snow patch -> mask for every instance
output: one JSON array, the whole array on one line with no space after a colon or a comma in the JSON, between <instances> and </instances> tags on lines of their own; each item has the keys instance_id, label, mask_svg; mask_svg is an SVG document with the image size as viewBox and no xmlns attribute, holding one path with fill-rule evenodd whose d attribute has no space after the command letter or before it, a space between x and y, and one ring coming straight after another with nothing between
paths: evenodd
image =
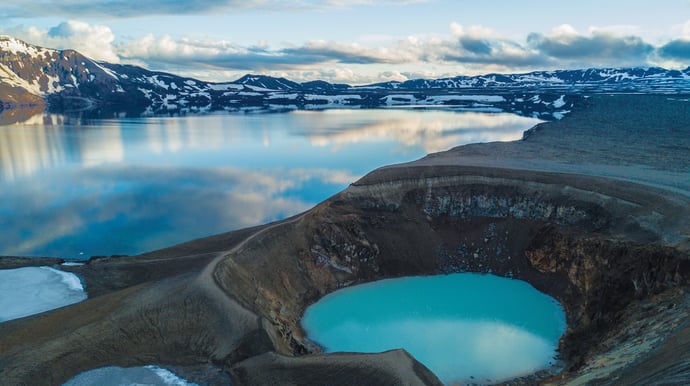
<instances>
[{"instance_id":1,"label":"snow patch","mask_svg":"<svg viewBox=\"0 0 690 386\"><path fill-rule=\"evenodd\" d=\"M124 368L113 366L104 367L91 370L82 373L64 383L63 386L100 385L109 386L119 386L123 385L140 386L198 386L197 384L186 381L168 370L154 365L147 366Z\"/></svg>"},{"instance_id":2,"label":"snow patch","mask_svg":"<svg viewBox=\"0 0 690 386\"><path fill-rule=\"evenodd\" d=\"M344 94L340 95L321 95L308 94L304 95L304 101L326 101L327 104L336 105L344 105L349 104L351 100L360 100L363 98L359 95Z\"/></svg>"},{"instance_id":3,"label":"snow patch","mask_svg":"<svg viewBox=\"0 0 690 386\"><path fill-rule=\"evenodd\" d=\"M493 102L505 102L505 97L498 95L438 95L426 98L431 103L445 101L451 101L455 100L462 101Z\"/></svg>"},{"instance_id":4,"label":"snow patch","mask_svg":"<svg viewBox=\"0 0 690 386\"><path fill-rule=\"evenodd\" d=\"M570 110L563 110L561 111L553 112L552 115L555 119L560 120L564 118L566 114L570 113Z\"/></svg>"},{"instance_id":5,"label":"snow patch","mask_svg":"<svg viewBox=\"0 0 690 386\"><path fill-rule=\"evenodd\" d=\"M16 269L0 270L0 322L19 318L47 311L83 301L87 298L82 283L76 275L48 267L26 267Z\"/></svg>"},{"instance_id":6,"label":"snow patch","mask_svg":"<svg viewBox=\"0 0 690 386\"><path fill-rule=\"evenodd\" d=\"M280 90L269 89L267 88L250 85L243 85L246 87L254 91L267 92L274 91L278 91Z\"/></svg>"},{"instance_id":7,"label":"snow patch","mask_svg":"<svg viewBox=\"0 0 690 386\"><path fill-rule=\"evenodd\" d=\"M64 87L60 84L60 80L58 76L51 76L46 74L47 80L48 78L47 85L47 94L51 94L60 92L60 91L64 90Z\"/></svg>"},{"instance_id":8,"label":"snow patch","mask_svg":"<svg viewBox=\"0 0 690 386\"><path fill-rule=\"evenodd\" d=\"M23 88L29 92L35 95L44 95L40 88L40 85L34 80L30 82L18 76L10 69L6 66L0 62L0 80L5 83L11 86Z\"/></svg>"},{"instance_id":9,"label":"snow patch","mask_svg":"<svg viewBox=\"0 0 690 386\"><path fill-rule=\"evenodd\" d=\"M155 76L147 77L147 79L149 82L167 90L169 89L169 85L167 84L163 81L159 79L157 75L153 75Z\"/></svg>"},{"instance_id":10,"label":"snow patch","mask_svg":"<svg viewBox=\"0 0 690 386\"><path fill-rule=\"evenodd\" d=\"M560 108L564 106L566 104L564 100L565 95L561 95L558 99L553 102L552 104L554 108Z\"/></svg>"},{"instance_id":11,"label":"snow patch","mask_svg":"<svg viewBox=\"0 0 690 386\"><path fill-rule=\"evenodd\" d=\"M266 99L270 100L277 99L288 99L293 100L297 98L299 94L295 93L286 94L278 93L274 93L269 95ZM306 95L305 98L306 100Z\"/></svg>"},{"instance_id":12,"label":"snow patch","mask_svg":"<svg viewBox=\"0 0 690 386\"><path fill-rule=\"evenodd\" d=\"M218 84L210 84L208 85L209 89L217 91L236 90L240 90L244 89L244 85L231 83L222 83Z\"/></svg>"},{"instance_id":13,"label":"snow patch","mask_svg":"<svg viewBox=\"0 0 690 386\"><path fill-rule=\"evenodd\" d=\"M17 54L25 54L34 57L38 56L45 51L34 46L28 45L23 42L8 36L0 36L0 49L4 51L8 51Z\"/></svg>"},{"instance_id":14,"label":"snow patch","mask_svg":"<svg viewBox=\"0 0 690 386\"><path fill-rule=\"evenodd\" d=\"M143 93L146 98L150 100L152 100L152 91L150 90L139 87L138 90Z\"/></svg>"},{"instance_id":15,"label":"snow patch","mask_svg":"<svg viewBox=\"0 0 690 386\"><path fill-rule=\"evenodd\" d=\"M111 77L117 80L118 80L118 74L106 67L97 62L92 62L93 64L104 72Z\"/></svg>"},{"instance_id":16,"label":"snow patch","mask_svg":"<svg viewBox=\"0 0 690 386\"><path fill-rule=\"evenodd\" d=\"M388 95L380 99L388 106L394 105L409 104L416 103L417 100L414 95L408 94L391 94L393 95Z\"/></svg>"},{"instance_id":17,"label":"snow patch","mask_svg":"<svg viewBox=\"0 0 690 386\"><path fill-rule=\"evenodd\" d=\"M169 370L155 366L150 365L144 367L154 372L166 385L177 386L196 386L196 383L191 383L177 376Z\"/></svg>"},{"instance_id":18,"label":"snow patch","mask_svg":"<svg viewBox=\"0 0 690 386\"><path fill-rule=\"evenodd\" d=\"M82 266L85 264L82 262L72 262L68 261L61 264L61 265L66 266Z\"/></svg>"}]
</instances>

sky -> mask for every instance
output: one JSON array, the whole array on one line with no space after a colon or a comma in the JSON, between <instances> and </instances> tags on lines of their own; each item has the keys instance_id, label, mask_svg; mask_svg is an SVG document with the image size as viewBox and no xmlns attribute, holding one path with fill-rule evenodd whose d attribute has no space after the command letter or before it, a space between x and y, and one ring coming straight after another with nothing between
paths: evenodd
<instances>
[{"instance_id":1,"label":"sky","mask_svg":"<svg viewBox=\"0 0 690 386\"><path fill-rule=\"evenodd\" d=\"M385 81L496 73L516 73L543 70L601 67L652 66L683 69L690 66L690 0L656 0L652 2L635 0L376 0L91 0L3 0L0 6L0 34L10 35L30 43L56 49L75 49L93 59L117 63L140 65L151 70L164 71L208 81L230 81L249 73L282 76L295 81L323 80L340 83L361 84Z\"/></svg>"}]
</instances>

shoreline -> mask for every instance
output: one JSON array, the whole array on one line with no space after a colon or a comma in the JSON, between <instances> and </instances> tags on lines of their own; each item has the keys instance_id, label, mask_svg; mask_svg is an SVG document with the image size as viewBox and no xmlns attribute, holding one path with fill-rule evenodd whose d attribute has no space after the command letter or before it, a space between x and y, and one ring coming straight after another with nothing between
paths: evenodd
<instances>
[{"instance_id":1,"label":"shoreline","mask_svg":"<svg viewBox=\"0 0 690 386\"><path fill-rule=\"evenodd\" d=\"M686 334L682 318L690 308L690 240L690 197L658 188L591 175L505 168L518 162L582 168L580 161L599 160L607 168L638 153L637 164L660 171L650 177L654 182L669 172L683 174L683 165L690 165L690 155L683 146L689 139L682 130L669 139L658 132L667 126L649 127L650 142L640 145L630 133L630 122L617 120L625 107L631 121L658 108L673 109L674 127L690 127L690 112L661 105L669 96L598 96L562 120L539 125L522 141L469 145L433 154L414 162L379 168L305 213L282 221L201 239L137 256L91 259L86 265L64 269L82 275L96 295L81 304L0 325L0 344L9 349L0 358L0 375L20 383L30 379L62 379L100 364L129 365L145 360L161 365L186 366L202 362L223 366L238 384L255 384L261 380L298 379L315 384L340 370L343 383L375 370L386 381L404 373L418 384L437 384L413 357L396 365L392 359L397 352L362 357L356 354L314 355L298 323L305 307L341 286L393 277L449 271L492 272L524 280L556 298L567 308L568 331L560 343L567 370L544 381L558 384L587 379L641 379L664 372L672 363L655 363L653 353L660 348L684 361L683 340L671 341L673 334ZM657 116L633 122L641 130ZM639 327L656 322L661 326L649 331ZM647 147L650 155L638 154L640 146ZM651 345L633 344L648 337ZM627 327L639 334L623 335ZM611 365L595 367L607 358ZM651 370L635 364L652 363ZM285 364L280 368L270 367L276 361ZM471 245L477 252L462 252Z\"/></svg>"}]
</instances>

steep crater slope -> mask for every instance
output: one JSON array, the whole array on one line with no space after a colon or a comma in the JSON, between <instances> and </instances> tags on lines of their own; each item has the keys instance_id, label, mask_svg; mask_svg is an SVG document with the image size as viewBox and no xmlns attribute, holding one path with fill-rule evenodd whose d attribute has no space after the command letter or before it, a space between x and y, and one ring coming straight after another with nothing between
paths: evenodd
<instances>
[{"instance_id":1,"label":"steep crater slope","mask_svg":"<svg viewBox=\"0 0 690 386\"><path fill-rule=\"evenodd\" d=\"M383 278L456 272L483 272L522 279L560 300L566 309L569 328L559 346L566 371L575 372L597 355L606 355L612 348L601 343L613 337L615 346L638 336L615 337L643 319L652 324L659 315L627 315L636 307L664 307L674 314L687 312L686 296L690 265L687 253L677 248L688 236L682 232L690 228L687 199L640 185L596 178L552 173L448 166L390 168L374 172L296 221L259 236L236 254L229 255L219 263L214 276L228 294L256 313L265 316L275 330L270 334L278 351L288 355L298 355L319 350L303 336L298 320L306 307L323 295L341 287ZM658 342L673 332L681 320L665 322L659 329L642 332ZM645 352L636 352L603 375L608 376L642 358Z\"/></svg>"}]
</instances>

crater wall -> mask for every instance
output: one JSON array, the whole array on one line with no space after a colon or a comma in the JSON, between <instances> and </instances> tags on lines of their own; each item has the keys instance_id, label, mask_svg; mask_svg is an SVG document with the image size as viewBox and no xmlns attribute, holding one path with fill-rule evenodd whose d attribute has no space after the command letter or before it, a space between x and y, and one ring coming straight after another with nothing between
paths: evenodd
<instances>
[{"instance_id":1,"label":"crater wall","mask_svg":"<svg viewBox=\"0 0 690 386\"><path fill-rule=\"evenodd\" d=\"M560 174L459 167L382 169L367 176L342 193L323 203L296 220L286 223L254 240L239 253L229 256L218 264L214 277L228 294L269 322L276 349L287 356L319 352L300 329L299 320L306 307L325 294L342 287L383 278L463 272L491 273L528 281L538 289L559 299L566 310L569 328L560 345L560 354L569 371L578 371L592 355L607 350L599 343L626 328L620 324L621 316L629 305L674 289L686 288L690 274L690 261L682 248L687 221L677 214L686 211L682 197L658 198L645 186L584 176L574 177Z\"/></svg>"}]
</instances>

